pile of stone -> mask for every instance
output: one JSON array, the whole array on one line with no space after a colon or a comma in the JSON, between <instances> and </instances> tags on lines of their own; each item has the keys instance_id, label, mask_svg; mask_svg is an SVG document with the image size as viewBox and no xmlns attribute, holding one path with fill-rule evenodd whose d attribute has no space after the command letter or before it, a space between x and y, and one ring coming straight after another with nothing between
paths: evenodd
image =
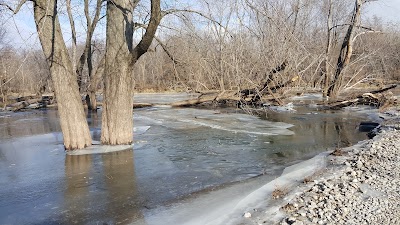
<instances>
[{"instance_id":1,"label":"pile of stone","mask_svg":"<svg viewBox=\"0 0 400 225\"><path fill-rule=\"evenodd\" d=\"M286 205L281 208L286 213L286 217L279 223L283 225L321 224L400 224L400 130L382 130L381 133L372 140L367 141L359 146L351 147L343 151L343 155L336 154L329 159L332 165L328 167L324 174L312 182L309 189L297 195Z\"/></svg>"}]
</instances>

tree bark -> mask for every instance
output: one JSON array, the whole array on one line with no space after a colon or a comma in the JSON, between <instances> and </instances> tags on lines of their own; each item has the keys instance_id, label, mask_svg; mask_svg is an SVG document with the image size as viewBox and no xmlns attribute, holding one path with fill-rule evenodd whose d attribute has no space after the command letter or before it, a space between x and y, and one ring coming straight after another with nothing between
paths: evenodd
<instances>
[{"instance_id":1,"label":"tree bark","mask_svg":"<svg viewBox=\"0 0 400 225\"><path fill-rule=\"evenodd\" d=\"M93 77L94 71L93 67L92 58L92 41L94 32L97 25L100 19L100 15L102 0L97 0L96 5L95 14L93 20L90 18L89 11L89 0L84 0L84 10L87 26L86 38L85 43L85 47L83 52L79 59L78 64L76 71L78 78L78 84L80 91L84 91L84 84L81 82L83 78L83 70L86 60L88 70L89 86L87 91L88 93L86 97L88 108L88 110L93 111L97 111L97 101L95 95L97 84L97 80L92 83L92 79L98 79ZM100 67L103 64L99 64Z\"/></svg>"},{"instance_id":2,"label":"tree bark","mask_svg":"<svg viewBox=\"0 0 400 225\"><path fill-rule=\"evenodd\" d=\"M331 46L331 36L333 24L332 19L332 0L328 0L328 8L327 29L327 39L325 55L325 67L324 80L323 97L325 100L328 95L328 91L330 82L330 75L331 77L330 70L330 65L329 57Z\"/></svg>"},{"instance_id":3,"label":"tree bark","mask_svg":"<svg viewBox=\"0 0 400 225\"><path fill-rule=\"evenodd\" d=\"M345 67L349 64L353 51L354 33L356 28L359 26L361 14L361 8L364 0L355 0L355 6L351 23L348 29L345 37L343 41L337 63L335 75L331 85L328 90L327 95L334 101L337 97L341 88L343 77L343 71Z\"/></svg>"},{"instance_id":4,"label":"tree bark","mask_svg":"<svg viewBox=\"0 0 400 225\"><path fill-rule=\"evenodd\" d=\"M105 68L104 79L104 96L102 118L101 140L102 144L111 145L128 144L132 144L133 128L133 75L132 77L133 66L131 53L132 49L132 37L133 33L132 14L132 8L128 1L124 0L116 0L107 2L107 19L106 42Z\"/></svg>"},{"instance_id":5,"label":"tree bark","mask_svg":"<svg viewBox=\"0 0 400 225\"><path fill-rule=\"evenodd\" d=\"M99 64L96 68L96 70L90 77L90 83L88 88L87 99L86 97L87 101L88 109L92 111L97 111L97 102L96 95L97 87L99 83L102 78L104 71L105 56L103 56Z\"/></svg>"},{"instance_id":6,"label":"tree bark","mask_svg":"<svg viewBox=\"0 0 400 225\"><path fill-rule=\"evenodd\" d=\"M149 48L161 19L160 0L151 0L151 17L145 33L141 40L134 49L132 45L133 26L132 17L132 12L135 6L128 0L115 0L107 2L107 19L105 69L104 76L104 97L102 119L102 129L101 140L102 144L113 145L131 144L133 136L133 67L136 62Z\"/></svg>"},{"instance_id":7,"label":"tree bark","mask_svg":"<svg viewBox=\"0 0 400 225\"><path fill-rule=\"evenodd\" d=\"M82 103L75 74L68 53L62 34L57 14L57 0L36 0L34 3L34 16L36 25L40 40L46 60L50 68L50 71L54 86L58 104L58 110L64 141L64 146L66 150L80 149L91 145L92 142Z\"/></svg>"},{"instance_id":8,"label":"tree bark","mask_svg":"<svg viewBox=\"0 0 400 225\"><path fill-rule=\"evenodd\" d=\"M76 66L77 48L77 38L75 26L75 22L73 17L71 4L71 0L66 0L66 3L67 13L70 23L71 33L72 37L71 35L72 41L71 39L72 56L71 54L72 66L73 70L76 70Z\"/></svg>"}]
</instances>

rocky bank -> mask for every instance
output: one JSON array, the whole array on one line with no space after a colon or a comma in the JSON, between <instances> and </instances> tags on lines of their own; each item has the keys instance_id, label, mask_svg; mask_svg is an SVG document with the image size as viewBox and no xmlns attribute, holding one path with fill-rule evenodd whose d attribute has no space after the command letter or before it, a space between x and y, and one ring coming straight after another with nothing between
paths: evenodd
<instances>
[{"instance_id":1,"label":"rocky bank","mask_svg":"<svg viewBox=\"0 0 400 225\"><path fill-rule=\"evenodd\" d=\"M377 136L370 140L361 143L355 146L344 149L338 150L328 157L329 165L321 174L309 180L305 191L293 194L291 198L286 198L286 204L279 210L284 213L284 218L278 223L282 225L321 224L381 224L400 225L400 131L392 127L388 128L383 128ZM259 222L257 224L268 223L267 221Z\"/></svg>"}]
</instances>

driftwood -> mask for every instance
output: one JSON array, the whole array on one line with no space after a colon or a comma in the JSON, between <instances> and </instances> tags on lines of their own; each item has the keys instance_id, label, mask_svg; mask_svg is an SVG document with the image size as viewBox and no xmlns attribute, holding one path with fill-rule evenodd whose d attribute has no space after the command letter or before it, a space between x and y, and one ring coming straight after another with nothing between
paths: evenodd
<instances>
[{"instance_id":1,"label":"driftwood","mask_svg":"<svg viewBox=\"0 0 400 225\"><path fill-rule=\"evenodd\" d=\"M171 106L176 107L184 107L196 105L204 103L213 102L225 102L230 101L235 103L239 105L245 105L260 106L263 102L267 101L271 101L275 102L279 105L283 105L282 96L275 94L277 90L288 86L295 81L300 77L296 76L282 84L277 85L271 88L267 85L266 87L268 92L263 95L261 91L254 89L247 89L239 91L224 91L215 93L215 92L203 94L196 98L177 102L171 104ZM276 71L276 69L273 70Z\"/></svg>"},{"instance_id":2,"label":"driftwood","mask_svg":"<svg viewBox=\"0 0 400 225\"><path fill-rule=\"evenodd\" d=\"M394 85L391 85L382 89L369 92L372 94L382 93L391 89L393 89L397 87L398 85L396 84L392 84Z\"/></svg>"},{"instance_id":3,"label":"driftwood","mask_svg":"<svg viewBox=\"0 0 400 225\"><path fill-rule=\"evenodd\" d=\"M39 104L39 103L41 100L41 98L37 98L33 99L29 99L25 101L20 101L16 103L15 103L7 106L10 107L12 111L18 111L27 107L33 104Z\"/></svg>"},{"instance_id":4,"label":"driftwood","mask_svg":"<svg viewBox=\"0 0 400 225\"><path fill-rule=\"evenodd\" d=\"M286 69L288 62L284 61L283 63L272 70L269 73L266 80L260 88L248 89L241 90L237 91L224 91L215 93L207 94L201 94L198 98L182 101L177 102L170 104L174 107L180 107L191 106L211 102L225 102L229 101L234 102L239 105L248 105L257 106L262 105L263 101L267 101L266 100L275 102L279 105L283 105L282 97L275 93L280 89L288 86L292 83L299 79L299 76L296 76L283 83L277 84L274 80L274 75ZM271 83L276 83L271 87Z\"/></svg>"},{"instance_id":5,"label":"driftwood","mask_svg":"<svg viewBox=\"0 0 400 225\"><path fill-rule=\"evenodd\" d=\"M33 109L40 108L44 108L48 106L49 105L54 104L54 97L50 95L44 95L40 97L36 96L27 96L15 98L17 102L7 105L8 109L12 111L19 111L23 109L29 108Z\"/></svg>"},{"instance_id":6,"label":"driftwood","mask_svg":"<svg viewBox=\"0 0 400 225\"><path fill-rule=\"evenodd\" d=\"M328 108L333 109L341 109L341 108L353 105L370 105L374 106L378 108L385 108L390 106L396 104L396 99L392 98L390 95L383 93L389 90L397 87L397 85L391 85L382 89L373 91L360 95L355 98L347 100L331 103L328 106Z\"/></svg>"},{"instance_id":7,"label":"driftwood","mask_svg":"<svg viewBox=\"0 0 400 225\"><path fill-rule=\"evenodd\" d=\"M204 94L203 94L196 98L182 101L179 101L171 104L172 107L184 107L196 105L203 103L217 101L226 101L231 100L236 101L240 101L240 97L237 97L237 92L231 91L224 91L220 93Z\"/></svg>"},{"instance_id":8,"label":"driftwood","mask_svg":"<svg viewBox=\"0 0 400 225\"><path fill-rule=\"evenodd\" d=\"M133 108L136 109L141 108L152 107L153 105L154 104L146 103L133 103Z\"/></svg>"},{"instance_id":9,"label":"driftwood","mask_svg":"<svg viewBox=\"0 0 400 225\"><path fill-rule=\"evenodd\" d=\"M267 87L268 89L270 83L273 81L274 81L274 74L275 74L281 71L285 70L288 63L286 59L282 64L275 68L276 69L271 70L268 76L266 81L263 86L259 91L259 92L263 92L263 91L267 90Z\"/></svg>"}]
</instances>

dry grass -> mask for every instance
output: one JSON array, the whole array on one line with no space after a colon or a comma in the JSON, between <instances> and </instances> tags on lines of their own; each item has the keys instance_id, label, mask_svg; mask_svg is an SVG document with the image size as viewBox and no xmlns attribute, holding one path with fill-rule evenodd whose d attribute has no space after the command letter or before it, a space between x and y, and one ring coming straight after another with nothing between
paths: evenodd
<instances>
[{"instance_id":1,"label":"dry grass","mask_svg":"<svg viewBox=\"0 0 400 225\"><path fill-rule=\"evenodd\" d=\"M295 210L296 209L294 205L290 203L287 203L287 204L281 207L281 209L285 211L286 212L291 212Z\"/></svg>"},{"instance_id":2,"label":"dry grass","mask_svg":"<svg viewBox=\"0 0 400 225\"><path fill-rule=\"evenodd\" d=\"M337 148L331 153L329 154L335 156L340 156L344 155L344 153L342 149L341 148Z\"/></svg>"},{"instance_id":3,"label":"dry grass","mask_svg":"<svg viewBox=\"0 0 400 225\"><path fill-rule=\"evenodd\" d=\"M303 179L303 183L307 184L308 183L312 182L319 176L324 173L325 170L326 172L326 169L322 169L324 170L319 170L312 174L313 175L308 176Z\"/></svg>"},{"instance_id":4,"label":"dry grass","mask_svg":"<svg viewBox=\"0 0 400 225\"><path fill-rule=\"evenodd\" d=\"M272 193L272 197L273 199L277 199L281 198L287 194L288 193L288 189L284 187L282 187L276 186L273 192Z\"/></svg>"},{"instance_id":5,"label":"dry grass","mask_svg":"<svg viewBox=\"0 0 400 225\"><path fill-rule=\"evenodd\" d=\"M313 177L314 176L307 176L309 177L305 177L303 181L303 183L307 184L308 183L312 182L314 180Z\"/></svg>"}]
</instances>

